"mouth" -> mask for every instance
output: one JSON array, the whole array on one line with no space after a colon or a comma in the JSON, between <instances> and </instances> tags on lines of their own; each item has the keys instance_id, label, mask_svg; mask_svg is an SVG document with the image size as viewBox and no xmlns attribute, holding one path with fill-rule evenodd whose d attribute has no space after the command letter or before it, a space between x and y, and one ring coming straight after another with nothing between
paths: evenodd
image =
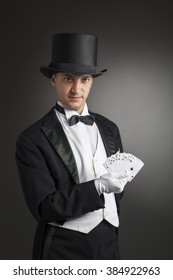
<instances>
[{"instance_id":1,"label":"mouth","mask_svg":"<svg viewBox=\"0 0 173 280\"><path fill-rule=\"evenodd\" d=\"M72 100L78 100L82 99L82 96L70 96L68 97Z\"/></svg>"}]
</instances>

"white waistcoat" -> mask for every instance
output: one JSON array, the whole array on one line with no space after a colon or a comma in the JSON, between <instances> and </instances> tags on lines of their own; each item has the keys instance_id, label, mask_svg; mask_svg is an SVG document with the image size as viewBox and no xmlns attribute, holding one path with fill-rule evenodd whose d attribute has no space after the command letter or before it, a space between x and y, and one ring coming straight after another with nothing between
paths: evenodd
<instances>
[{"instance_id":1,"label":"white waistcoat","mask_svg":"<svg viewBox=\"0 0 173 280\"><path fill-rule=\"evenodd\" d=\"M80 180L80 183L89 181L99 177L107 172L103 165L107 157L103 143L98 128L96 128L98 132L97 135L97 140L95 154L93 154L89 141L91 141L87 135L85 125L81 123L76 124L80 126L80 132L83 128L82 134L81 132L77 140L73 133L72 135L70 131L67 126L64 130L69 141L74 154L78 169L79 176ZM85 233L89 232L94 228L104 219L108 221L113 225L117 227L119 226L119 220L117 212L117 208L115 199L114 194L104 194L105 202L105 208L103 209L96 210L92 212L87 213L79 217L66 221L62 226L56 223L50 223L53 225L73 230ZM93 125L96 126L96 124Z\"/></svg>"}]
</instances>

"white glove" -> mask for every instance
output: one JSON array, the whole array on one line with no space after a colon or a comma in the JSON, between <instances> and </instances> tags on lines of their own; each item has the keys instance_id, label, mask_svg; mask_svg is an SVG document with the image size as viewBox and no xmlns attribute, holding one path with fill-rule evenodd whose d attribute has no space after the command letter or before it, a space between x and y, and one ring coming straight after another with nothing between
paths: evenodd
<instances>
[{"instance_id":1,"label":"white glove","mask_svg":"<svg viewBox=\"0 0 173 280\"><path fill-rule=\"evenodd\" d=\"M113 172L102 175L99 179L95 179L94 184L95 182L95 186L99 194L106 193L121 193L124 189L125 186L128 181L128 177L130 176L130 172L126 170L121 173Z\"/></svg>"}]
</instances>

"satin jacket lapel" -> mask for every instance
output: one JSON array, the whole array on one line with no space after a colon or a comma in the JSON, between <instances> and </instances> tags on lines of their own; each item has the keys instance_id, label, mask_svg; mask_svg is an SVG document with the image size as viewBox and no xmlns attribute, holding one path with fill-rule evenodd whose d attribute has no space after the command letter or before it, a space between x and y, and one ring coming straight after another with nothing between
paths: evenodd
<instances>
[{"instance_id":1,"label":"satin jacket lapel","mask_svg":"<svg viewBox=\"0 0 173 280\"><path fill-rule=\"evenodd\" d=\"M115 145L115 140L111 129L108 123L106 123L100 118L95 114L91 112L90 113L90 114L95 116L95 121L97 125L103 141L107 155L108 157L117 152L117 147Z\"/></svg>"},{"instance_id":2,"label":"satin jacket lapel","mask_svg":"<svg viewBox=\"0 0 173 280\"><path fill-rule=\"evenodd\" d=\"M75 183L79 183L79 178L78 174L77 167L73 153L67 138L60 123L56 117L54 110L52 109L45 118L41 129L48 139L52 145L63 161L68 170L72 176L75 182Z\"/></svg>"},{"instance_id":3,"label":"satin jacket lapel","mask_svg":"<svg viewBox=\"0 0 173 280\"><path fill-rule=\"evenodd\" d=\"M90 114L95 116L95 121L97 125L103 141L107 155L107 157L111 156L111 155L116 153L120 147L119 148L116 144L115 138L113 134L112 130L109 124L99 116L98 115L91 112L90 113ZM122 197L124 192L120 193L122 194L115 194L115 198L117 205L118 213L118 215L120 210L119 206L119 202L120 196Z\"/></svg>"}]
</instances>

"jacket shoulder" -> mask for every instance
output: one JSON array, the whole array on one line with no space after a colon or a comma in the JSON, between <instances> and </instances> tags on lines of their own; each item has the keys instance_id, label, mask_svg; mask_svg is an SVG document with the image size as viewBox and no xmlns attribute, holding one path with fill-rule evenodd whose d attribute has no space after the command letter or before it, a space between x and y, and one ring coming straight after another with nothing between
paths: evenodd
<instances>
[{"instance_id":1,"label":"jacket shoulder","mask_svg":"<svg viewBox=\"0 0 173 280\"><path fill-rule=\"evenodd\" d=\"M49 112L42 117L40 119L33 123L22 131L18 136L17 141L19 141L19 139L24 138L22 137L30 139L31 141L40 138L42 134L42 127L46 124L47 128L48 127L55 125L57 120L56 116L54 112L54 111L53 107Z\"/></svg>"},{"instance_id":2,"label":"jacket shoulder","mask_svg":"<svg viewBox=\"0 0 173 280\"><path fill-rule=\"evenodd\" d=\"M93 115L94 115L97 120L104 123L105 124L109 125L110 127L114 129L118 129L118 128L117 124L112 121L106 117L97 113L89 112Z\"/></svg>"}]
</instances>

